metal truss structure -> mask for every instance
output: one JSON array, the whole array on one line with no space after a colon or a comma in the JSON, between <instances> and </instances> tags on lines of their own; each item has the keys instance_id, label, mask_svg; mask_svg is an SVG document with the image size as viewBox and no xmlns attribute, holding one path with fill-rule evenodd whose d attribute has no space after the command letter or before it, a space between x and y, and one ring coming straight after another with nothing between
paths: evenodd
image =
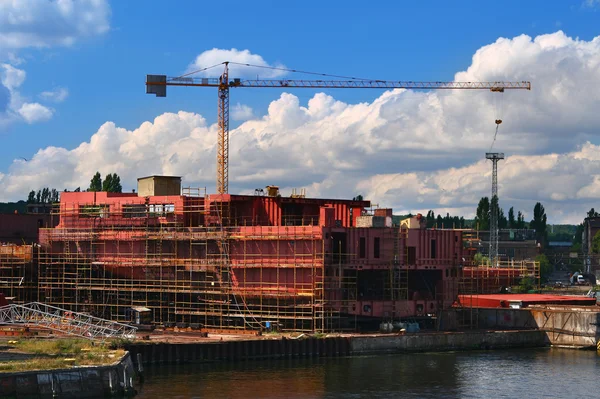
<instances>
[{"instance_id":1,"label":"metal truss structure","mask_svg":"<svg viewBox=\"0 0 600 399\"><path fill-rule=\"evenodd\" d=\"M58 332L93 340L105 340L109 338L124 338L131 339L135 338L137 328L124 324L100 318L77 312L73 312L63 309L38 302L33 302L22 305L13 304L0 307L0 325L5 324L17 324L35 326L46 328Z\"/></svg>"}]
</instances>

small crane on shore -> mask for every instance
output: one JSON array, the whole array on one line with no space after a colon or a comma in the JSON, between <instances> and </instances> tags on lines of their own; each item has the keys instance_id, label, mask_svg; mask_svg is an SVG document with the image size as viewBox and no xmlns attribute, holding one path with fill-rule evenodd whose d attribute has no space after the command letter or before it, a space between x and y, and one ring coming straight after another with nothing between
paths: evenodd
<instances>
[{"instance_id":1,"label":"small crane on shore","mask_svg":"<svg viewBox=\"0 0 600 399\"><path fill-rule=\"evenodd\" d=\"M168 77L164 75L146 75L146 94L154 94L158 97L166 97L166 86L218 87L218 136L216 188L219 195L228 193L229 177L228 173L229 151L229 88L294 88L363 89L392 89L399 88L421 90L465 89L469 90L480 89L489 90L493 92L503 92L508 89L532 89L529 81L513 82L432 82L396 81L366 79L300 71L291 69L270 67L232 62L225 62L182 75L178 77ZM253 80L236 78L229 79L229 64L244 66L287 71L321 76L326 79L304 80L276 79L257 79ZM193 78L189 76L219 66L224 64L224 72L217 78Z\"/></svg>"}]
</instances>

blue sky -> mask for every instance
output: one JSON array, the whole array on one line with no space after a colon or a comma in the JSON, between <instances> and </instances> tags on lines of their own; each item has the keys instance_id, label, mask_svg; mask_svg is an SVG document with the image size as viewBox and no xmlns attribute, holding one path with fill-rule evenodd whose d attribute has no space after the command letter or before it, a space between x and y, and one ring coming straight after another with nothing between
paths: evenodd
<instances>
[{"instance_id":1,"label":"blue sky","mask_svg":"<svg viewBox=\"0 0 600 399\"><path fill-rule=\"evenodd\" d=\"M5 143L0 149L0 170L5 170L15 157L31 157L39 148L51 145L71 148L89 137L103 122L110 120L125 128L133 128L165 111L187 110L200 113L211 121L216 120L216 93L210 89L171 89L166 100L144 95L145 73L176 75L184 70L197 54L213 48L249 49L271 62L279 61L290 67L312 71L384 79L413 80L452 80L454 73L467 67L475 50L502 37L511 37L526 33L531 36L563 29L571 36L590 39L599 33L600 12L583 6L581 1L510 1L502 3L474 1L464 2L460 7L445 1L427 1L410 4L403 2L381 2L378 7L359 1L330 2L305 1L283 6L281 1L263 2L231 1L225 9L213 2L183 1L175 2L155 1L112 1L111 30L102 36L82 40L72 47L24 51L19 55L26 59L27 79L21 91L30 96L56 86L69 88L69 100L55 107L56 115L45 124L14 124L1 133ZM279 93L258 89L232 92L232 103L242 102L262 112ZM335 98L345 101L369 101L379 95L378 91L336 90ZM304 101L312 96L313 91L295 91Z\"/></svg>"},{"instance_id":2,"label":"blue sky","mask_svg":"<svg viewBox=\"0 0 600 399\"><path fill-rule=\"evenodd\" d=\"M20 157L31 159L38 150L53 146L70 150L87 141L108 120L118 127L132 130L164 113L186 111L203 115L209 127L216 119L216 90L208 88L170 88L168 98L157 98L145 94L144 80L147 73L177 75L185 71L198 55L213 48L247 50L262 57L266 62L304 70L381 79L451 81L457 72L467 70L476 51L502 37L511 39L523 34L532 38L562 30L567 37L588 42L600 34L600 5L598 1L514 1L494 2L472 1L459 2L435 1L409 2L307 1L300 2L230 1L226 6L212 2L184 1L110 1L104 14L90 17L89 24L108 23L108 28L89 32L79 28L74 31L71 44L48 42L41 45L22 37L17 47L1 40L20 29L19 25L0 27L0 63L7 63L26 73L26 78L18 88L18 95L26 101L39 103L52 110L52 116L30 124L16 117L0 126L0 172L6 178L0 184L7 184L7 176L19 177L19 166L13 162ZM269 105L282 96L279 90L243 89L232 91L231 106L239 103L251 107L254 117L260 118L268 113ZM358 90L324 91L345 104L372 103L382 96L382 91ZM43 13L38 16L38 35L61 35L63 27L45 19ZM41 93L61 89L67 90L69 95L59 101L45 101ZM318 91L290 91L304 107ZM597 143L596 137L588 134L586 138L563 147L571 152L587 141ZM532 146L528 151L532 154L554 153L559 146L548 145L538 150ZM527 69L509 76L517 80L530 79ZM467 167L470 163L447 161L442 167ZM426 205L459 209L466 208L462 201L460 206L442 203ZM12 3L0 0L0 7L9 12ZM250 187L240 183L237 188L241 191ZM413 210L418 204L401 204ZM300 181L306 183L322 184L324 181ZM80 21L87 16L72 14ZM0 92L0 117L2 110L2 92ZM32 1L30 7L35 9L37 1ZM90 6L90 14L99 11ZM327 190L315 189L321 195ZM236 121L233 128L244 122Z\"/></svg>"}]
</instances>

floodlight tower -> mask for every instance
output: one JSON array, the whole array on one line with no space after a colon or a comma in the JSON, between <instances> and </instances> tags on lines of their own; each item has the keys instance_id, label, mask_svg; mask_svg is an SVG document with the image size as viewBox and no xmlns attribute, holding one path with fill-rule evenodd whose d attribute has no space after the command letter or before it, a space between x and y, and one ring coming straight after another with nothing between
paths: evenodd
<instances>
[{"instance_id":1,"label":"floodlight tower","mask_svg":"<svg viewBox=\"0 0 600 399\"><path fill-rule=\"evenodd\" d=\"M492 195L490 203L490 236L489 251L490 265L494 267L498 266L498 243L499 239L498 216L498 204L499 206L498 193L497 170L498 161L504 159L504 153L486 153L486 159L491 160L493 165L492 172Z\"/></svg>"}]
</instances>

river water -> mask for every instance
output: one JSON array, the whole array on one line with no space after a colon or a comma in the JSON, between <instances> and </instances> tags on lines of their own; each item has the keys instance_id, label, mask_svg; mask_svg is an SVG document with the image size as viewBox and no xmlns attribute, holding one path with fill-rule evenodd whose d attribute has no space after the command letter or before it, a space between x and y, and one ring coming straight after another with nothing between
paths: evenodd
<instances>
[{"instance_id":1,"label":"river water","mask_svg":"<svg viewBox=\"0 0 600 399\"><path fill-rule=\"evenodd\" d=\"M343 358L250 361L233 364L218 363L147 367L145 371L146 380L137 398L230 398L234 399L263 398L277 399L310 398L497 398L600 398L600 357L595 352L560 349L515 350L367 356Z\"/></svg>"}]
</instances>

